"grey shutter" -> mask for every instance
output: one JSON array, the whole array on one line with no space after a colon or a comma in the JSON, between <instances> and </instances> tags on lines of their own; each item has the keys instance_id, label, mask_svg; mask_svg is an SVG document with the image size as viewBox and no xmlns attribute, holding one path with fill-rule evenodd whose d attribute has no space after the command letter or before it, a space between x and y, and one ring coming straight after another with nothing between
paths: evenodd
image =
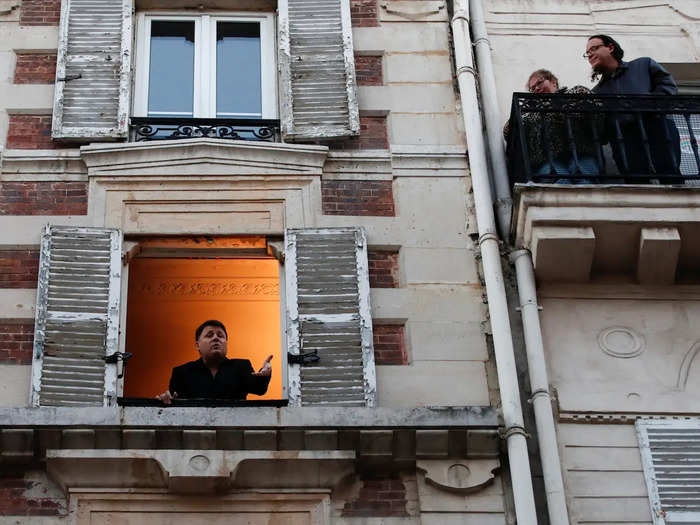
<instances>
[{"instance_id":1,"label":"grey shutter","mask_svg":"<svg viewBox=\"0 0 700 525\"><path fill-rule=\"evenodd\" d=\"M286 231L285 248L285 263L287 295L287 341L290 354L317 352L321 359L318 363L303 365L289 365L289 401L292 406L321 405L374 406L376 386L369 294L367 251L365 233L361 228L336 228L332 229L291 229Z\"/></svg>"},{"instance_id":2,"label":"grey shutter","mask_svg":"<svg viewBox=\"0 0 700 525\"><path fill-rule=\"evenodd\" d=\"M56 139L91 140L106 140L127 137L128 127L130 55L132 18L132 0L63 0L61 13L52 130L52 137Z\"/></svg>"},{"instance_id":3,"label":"grey shutter","mask_svg":"<svg viewBox=\"0 0 700 525\"><path fill-rule=\"evenodd\" d=\"M279 20L279 48L281 129L285 140L294 141L347 137L359 134L359 115L358 111L349 0L280 0L278 4Z\"/></svg>"},{"instance_id":4,"label":"grey shutter","mask_svg":"<svg viewBox=\"0 0 700 525\"><path fill-rule=\"evenodd\" d=\"M636 423L645 478L647 485L654 524L659 525L678 523L700 523L700 419L676 420L647 420L639 419Z\"/></svg>"},{"instance_id":5,"label":"grey shutter","mask_svg":"<svg viewBox=\"0 0 700 525\"><path fill-rule=\"evenodd\" d=\"M105 365L104 357L117 352L121 264L121 233L117 230L81 227L63 227L47 225L42 238L34 340L31 401L33 406L109 405L114 403L116 395L116 364Z\"/></svg>"}]
</instances>

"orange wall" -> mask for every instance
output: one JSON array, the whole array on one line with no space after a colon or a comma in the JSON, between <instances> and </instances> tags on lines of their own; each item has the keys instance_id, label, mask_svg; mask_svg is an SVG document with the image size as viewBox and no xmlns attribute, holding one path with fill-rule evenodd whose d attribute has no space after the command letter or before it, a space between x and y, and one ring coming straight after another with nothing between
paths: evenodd
<instances>
[{"instance_id":1,"label":"orange wall","mask_svg":"<svg viewBox=\"0 0 700 525\"><path fill-rule=\"evenodd\" d=\"M257 371L267 356L272 354L272 379L267 393L263 396L250 395L248 399L281 399L281 342L279 288L279 265L276 259L204 259L148 258L135 258L129 265L129 286L127 312L126 351L133 353L125 374L124 395L128 397L151 397L167 389L172 367L200 358L195 346L194 334L196 327L207 319L218 319L225 324L229 336L228 358L248 358Z\"/></svg>"}]
</instances>

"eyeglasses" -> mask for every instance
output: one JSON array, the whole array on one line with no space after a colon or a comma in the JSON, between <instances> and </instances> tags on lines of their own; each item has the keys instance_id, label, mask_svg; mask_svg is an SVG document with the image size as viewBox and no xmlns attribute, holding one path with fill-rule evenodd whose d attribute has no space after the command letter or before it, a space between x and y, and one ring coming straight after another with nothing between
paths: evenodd
<instances>
[{"instance_id":1,"label":"eyeglasses","mask_svg":"<svg viewBox=\"0 0 700 525\"><path fill-rule=\"evenodd\" d=\"M528 87L530 93L533 93L548 79L544 78L540 78L538 81Z\"/></svg>"},{"instance_id":2,"label":"eyeglasses","mask_svg":"<svg viewBox=\"0 0 700 525\"><path fill-rule=\"evenodd\" d=\"M583 53L582 58L587 59L598 49L602 47L606 47L606 45L604 44L598 44L600 45L595 45L590 47L587 51Z\"/></svg>"}]
</instances>

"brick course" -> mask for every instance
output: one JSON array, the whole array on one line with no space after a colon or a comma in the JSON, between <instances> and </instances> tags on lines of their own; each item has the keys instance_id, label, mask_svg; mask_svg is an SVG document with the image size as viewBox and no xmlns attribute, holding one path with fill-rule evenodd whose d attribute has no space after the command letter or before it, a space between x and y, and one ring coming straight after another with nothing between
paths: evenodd
<instances>
[{"instance_id":1,"label":"brick course","mask_svg":"<svg viewBox=\"0 0 700 525\"><path fill-rule=\"evenodd\" d=\"M27 289L36 288L39 263L39 250L33 249L21 249L19 250L0 250L0 288L25 288Z\"/></svg>"},{"instance_id":2,"label":"brick course","mask_svg":"<svg viewBox=\"0 0 700 525\"><path fill-rule=\"evenodd\" d=\"M59 26L60 16L61 0L22 0L20 15L20 25L25 26Z\"/></svg>"},{"instance_id":3,"label":"brick course","mask_svg":"<svg viewBox=\"0 0 700 525\"><path fill-rule=\"evenodd\" d=\"M5 364L31 365L32 361L32 352L34 332L34 322L2 322L0 325L0 363ZM2 504L2 497L0 494L0 507Z\"/></svg>"},{"instance_id":4,"label":"brick course","mask_svg":"<svg viewBox=\"0 0 700 525\"><path fill-rule=\"evenodd\" d=\"M398 276L398 251L394 250L368 250L369 275L370 287L377 288L395 288L399 287Z\"/></svg>"},{"instance_id":5,"label":"brick course","mask_svg":"<svg viewBox=\"0 0 700 525\"><path fill-rule=\"evenodd\" d=\"M365 116L360 118L360 136L342 140L332 141L325 143L333 150L350 150L373 149L388 149L389 145L388 141L387 124L387 120L385 116L373 117Z\"/></svg>"},{"instance_id":6,"label":"brick course","mask_svg":"<svg viewBox=\"0 0 700 525\"><path fill-rule=\"evenodd\" d=\"M403 480L387 478L365 479L357 499L346 503L342 512L342 516L347 517L403 517L408 516L406 509L406 489Z\"/></svg>"},{"instance_id":7,"label":"brick course","mask_svg":"<svg viewBox=\"0 0 700 525\"><path fill-rule=\"evenodd\" d=\"M375 364L380 365L404 365L408 364L405 342L405 334L404 325L392 324L381 325L373 325L373 340L374 346Z\"/></svg>"},{"instance_id":8,"label":"brick course","mask_svg":"<svg viewBox=\"0 0 700 525\"><path fill-rule=\"evenodd\" d=\"M53 149L66 147L53 141L51 137L52 116L48 115L36 115L14 114L10 115L7 139L6 144L6 149Z\"/></svg>"},{"instance_id":9,"label":"brick course","mask_svg":"<svg viewBox=\"0 0 700 525\"><path fill-rule=\"evenodd\" d=\"M377 0L351 0L351 19L353 27L374 27L379 25L378 21Z\"/></svg>"},{"instance_id":10,"label":"brick course","mask_svg":"<svg viewBox=\"0 0 700 525\"><path fill-rule=\"evenodd\" d=\"M87 182L0 182L0 215L87 215Z\"/></svg>"},{"instance_id":11,"label":"brick course","mask_svg":"<svg viewBox=\"0 0 700 525\"><path fill-rule=\"evenodd\" d=\"M374 55L355 55L355 65L357 84L360 86L377 86L383 84L383 80L382 63L383 57Z\"/></svg>"},{"instance_id":12,"label":"brick course","mask_svg":"<svg viewBox=\"0 0 700 525\"><path fill-rule=\"evenodd\" d=\"M13 82L16 84L50 84L55 82L56 62L58 56L54 53L46 54L24 53L17 53L16 58L15 72Z\"/></svg>"},{"instance_id":13,"label":"brick course","mask_svg":"<svg viewBox=\"0 0 700 525\"><path fill-rule=\"evenodd\" d=\"M395 212L393 197L392 181L341 180L322 181L322 205L324 214L329 215L376 216L394 216Z\"/></svg>"}]
</instances>

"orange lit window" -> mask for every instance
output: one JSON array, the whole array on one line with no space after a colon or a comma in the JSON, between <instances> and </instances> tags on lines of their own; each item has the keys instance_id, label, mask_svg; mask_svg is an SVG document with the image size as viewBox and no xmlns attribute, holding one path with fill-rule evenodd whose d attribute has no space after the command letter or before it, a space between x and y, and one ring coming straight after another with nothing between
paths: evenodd
<instances>
[{"instance_id":1,"label":"orange lit window","mask_svg":"<svg viewBox=\"0 0 700 525\"><path fill-rule=\"evenodd\" d=\"M267 356L272 354L272 379L267 393L263 396L248 395L248 399L282 399L282 376L280 306L280 277L278 261L267 254L265 238L148 239L139 243L137 256L129 262L126 338L126 351L132 353L124 378L124 397L152 397L168 388L172 367L200 358L194 340L194 331L204 320L217 319L225 324L229 336L228 358L248 358L257 371Z\"/></svg>"}]
</instances>

